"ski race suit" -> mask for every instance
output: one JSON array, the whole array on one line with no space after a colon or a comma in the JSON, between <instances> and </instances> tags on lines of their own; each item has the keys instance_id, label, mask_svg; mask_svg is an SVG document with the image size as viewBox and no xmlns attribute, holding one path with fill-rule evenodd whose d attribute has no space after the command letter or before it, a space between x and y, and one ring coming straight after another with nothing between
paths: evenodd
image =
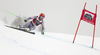
<instances>
[{"instance_id":1,"label":"ski race suit","mask_svg":"<svg viewBox=\"0 0 100 55\"><path fill-rule=\"evenodd\" d=\"M20 28L29 28L30 30L34 30L36 27L37 26L41 24L42 26L42 31L44 31L44 23L42 19L42 21L38 19L40 18L37 16L33 16L35 17L30 17L25 20L30 20L31 19L33 20L29 22L24 25L21 25Z\"/></svg>"}]
</instances>

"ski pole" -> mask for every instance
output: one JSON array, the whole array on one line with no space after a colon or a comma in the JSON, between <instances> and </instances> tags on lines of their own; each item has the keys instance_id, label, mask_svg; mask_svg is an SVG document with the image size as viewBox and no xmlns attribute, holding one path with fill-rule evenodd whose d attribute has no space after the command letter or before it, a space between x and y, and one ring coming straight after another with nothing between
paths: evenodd
<instances>
[{"instance_id":1,"label":"ski pole","mask_svg":"<svg viewBox=\"0 0 100 55\"><path fill-rule=\"evenodd\" d=\"M16 15L6 10L2 10L10 14L19 18L21 18ZM25 20L23 18L20 19Z\"/></svg>"}]
</instances>

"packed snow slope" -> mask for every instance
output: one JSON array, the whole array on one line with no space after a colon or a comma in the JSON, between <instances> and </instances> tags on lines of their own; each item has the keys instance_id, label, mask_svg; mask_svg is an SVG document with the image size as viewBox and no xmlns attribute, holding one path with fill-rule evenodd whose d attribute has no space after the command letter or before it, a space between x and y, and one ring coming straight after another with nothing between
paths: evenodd
<instances>
[{"instance_id":1,"label":"packed snow slope","mask_svg":"<svg viewBox=\"0 0 100 55\"><path fill-rule=\"evenodd\" d=\"M6 24L2 24L4 23L0 21L0 55L100 55L100 38L95 37L94 48L91 48L92 44L92 37L85 36L79 35L78 34L75 42L73 45L72 43L74 36L74 35L65 34L57 33L53 33L45 32L45 35L41 35L41 33L37 31L33 31L37 33L34 35L35 34L31 34L21 31L9 28L4 26Z\"/></svg>"}]
</instances>

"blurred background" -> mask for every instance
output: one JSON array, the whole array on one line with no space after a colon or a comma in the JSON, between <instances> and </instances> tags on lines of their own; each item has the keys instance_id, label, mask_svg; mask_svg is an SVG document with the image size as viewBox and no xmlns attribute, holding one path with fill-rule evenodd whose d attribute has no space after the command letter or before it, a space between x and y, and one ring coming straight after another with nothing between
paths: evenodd
<instances>
[{"instance_id":1,"label":"blurred background","mask_svg":"<svg viewBox=\"0 0 100 55\"><path fill-rule=\"evenodd\" d=\"M97 14L96 31L96 35L94 36L99 37L100 37L100 24L99 26L100 22L100 9L99 4L100 6L100 0L0 0L0 21L1 19L4 23L5 21L5 24L12 25L23 25L25 24L24 21L19 18L12 15L2 10L4 9L14 14L15 14L20 17L24 19L28 18L29 17L35 16L39 16L40 13L44 13L46 16L44 20L45 32L52 32L61 33L70 34L74 35L76 31L77 26L82 13L82 12L85 2L87 2L86 9L92 12L95 12L96 5L98 5ZM94 29L93 25L87 23L83 21L82 21L79 28L78 35L92 36L91 37L93 36L93 27ZM41 25L37 27L36 30L41 31Z\"/></svg>"}]
</instances>

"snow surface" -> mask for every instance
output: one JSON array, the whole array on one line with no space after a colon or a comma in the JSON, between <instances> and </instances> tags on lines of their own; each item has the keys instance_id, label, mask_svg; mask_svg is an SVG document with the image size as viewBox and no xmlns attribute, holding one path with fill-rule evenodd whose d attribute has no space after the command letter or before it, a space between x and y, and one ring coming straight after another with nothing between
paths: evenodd
<instances>
[{"instance_id":1,"label":"snow surface","mask_svg":"<svg viewBox=\"0 0 100 55\"><path fill-rule=\"evenodd\" d=\"M41 35L41 33L37 31L33 31L37 33L35 35L24 32L17 30L9 28L4 26L4 23L0 21L0 55L100 55L100 38L95 37L94 48L91 48L92 44L92 37L87 36L77 35L76 40L74 44L72 43L74 36L75 35L63 34L59 33L55 33L45 32L45 35Z\"/></svg>"}]
</instances>

